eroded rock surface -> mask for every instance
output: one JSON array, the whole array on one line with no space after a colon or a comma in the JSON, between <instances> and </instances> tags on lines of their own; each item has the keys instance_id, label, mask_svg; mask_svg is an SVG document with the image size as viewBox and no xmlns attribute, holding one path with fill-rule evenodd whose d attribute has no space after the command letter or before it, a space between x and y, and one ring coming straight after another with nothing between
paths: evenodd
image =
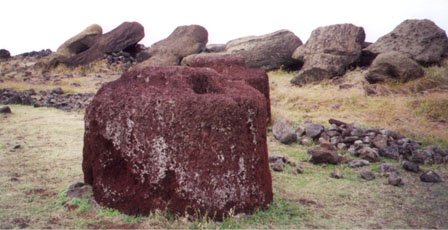
<instances>
[{"instance_id":1,"label":"eroded rock surface","mask_svg":"<svg viewBox=\"0 0 448 230\"><path fill-rule=\"evenodd\" d=\"M437 26L435 23L427 19L420 20L416 19L406 20L400 24L391 32L381 37L374 43L366 48L365 50L374 54L378 54L393 51L398 51L404 53L417 62L421 64L429 64L438 63L441 61L444 54L448 48L448 39L445 31Z\"/></svg>"},{"instance_id":2,"label":"eroded rock surface","mask_svg":"<svg viewBox=\"0 0 448 230\"><path fill-rule=\"evenodd\" d=\"M83 164L85 182L92 185L95 198L100 204L117 209L128 214L146 214L156 209L168 210L176 214L185 215L205 214L219 220L231 210L237 213L251 213L260 208L265 208L272 200L272 185L268 162L266 138L266 104L263 95L251 87L237 82L226 81L220 74L208 68L170 67L148 67L141 70L126 73L118 80L104 85L97 93L86 112Z\"/></svg>"}]
</instances>

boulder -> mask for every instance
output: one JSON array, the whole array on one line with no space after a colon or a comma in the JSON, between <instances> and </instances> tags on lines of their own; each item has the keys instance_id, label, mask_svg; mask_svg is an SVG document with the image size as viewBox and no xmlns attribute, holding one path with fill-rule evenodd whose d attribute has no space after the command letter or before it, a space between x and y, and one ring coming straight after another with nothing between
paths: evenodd
<instances>
[{"instance_id":1,"label":"boulder","mask_svg":"<svg viewBox=\"0 0 448 230\"><path fill-rule=\"evenodd\" d=\"M315 164L336 164L340 163L341 159L341 158L334 147L334 146L329 143L323 143L318 146L308 149L308 154L312 155L311 156L310 161L311 162Z\"/></svg>"},{"instance_id":2,"label":"boulder","mask_svg":"<svg viewBox=\"0 0 448 230\"><path fill-rule=\"evenodd\" d=\"M110 53L118 52L126 49L126 48L135 46L144 36L144 29L142 25L137 22L124 22L113 30L107 33L96 39L94 43L91 47L84 51L72 57L60 60L59 61L69 66L77 66L87 64L104 57L105 54Z\"/></svg>"},{"instance_id":3,"label":"boulder","mask_svg":"<svg viewBox=\"0 0 448 230\"><path fill-rule=\"evenodd\" d=\"M93 24L86 28L82 31L76 35L66 41L61 45L59 47L56 52L58 54L66 57L70 57L80 53L90 48L102 34L102 27L96 24Z\"/></svg>"},{"instance_id":4,"label":"boulder","mask_svg":"<svg viewBox=\"0 0 448 230\"><path fill-rule=\"evenodd\" d=\"M407 54L410 58L419 63L424 65L428 64L439 63L442 59L443 54L448 48L448 39L446 33L433 22L427 19L419 20L418 18L413 20L405 20L400 24L391 32L381 37L374 43L368 46L365 50L375 54L388 53L386 52L397 51Z\"/></svg>"},{"instance_id":5,"label":"boulder","mask_svg":"<svg viewBox=\"0 0 448 230\"><path fill-rule=\"evenodd\" d=\"M5 49L0 49L0 60L5 59L9 59L11 56L9 51Z\"/></svg>"},{"instance_id":6,"label":"boulder","mask_svg":"<svg viewBox=\"0 0 448 230\"><path fill-rule=\"evenodd\" d=\"M297 76L292 79L290 83L298 85L314 82L318 82L323 80L332 78L343 75L348 67L357 62L360 56L365 37L365 33L363 27L358 27L352 24L336 24L315 29L308 40L303 46L299 46L294 52L292 57L304 63L302 68L299 72Z\"/></svg>"},{"instance_id":7,"label":"boulder","mask_svg":"<svg viewBox=\"0 0 448 230\"><path fill-rule=\"evenodd\" d=\"M279 118L274 121L274 122L272 130L274 137L282 143L285 144L289 144L298 140L295 132L295 130L289 121L284 118Z\"/></svg>"},{"instance_id":8,"label":"boulder","mask_svg":"<svg viewBox=\"0 0 448 230\"><path fill-rule=\"evenodd\" d=\"M229 41L226 45L225 52L229 53L240 54L244 56L248 67L261 68L267 70L277 69L281 67L290 68L295 68L300 65L300 62L291 58L293 51L303 43L293 32L286 30L280 30L272 33L259 36L252 36L240 38Z\"/></svg>"},{"instance_id":9,"label":"boulder","mask_svg":"<svg viewBox=\"0 0 448 230\"><path fill-rule=\"evenodd\" d=\"M233 81L237 81L244 80L248 84L256 89L264 95L266 99L268 119L270 123L271 113L270 98L269 81L268 77L265 71L261 69L251 68L247 68L245 64L244 57L241 55L236 54L220 53L202 53L190 55L182 59L182 65L194 67L206 67L211 68L215 70L220 73L228 79Z\"/></svg>"},{"instance_id":10,"label":"boulder","mask_svg":"<svg viewBox=\"0 0 448 230\"><path fill-rule=\"evenodd\" d=\"M1 106L0 109L0 113L5 113L3 114L11 113L12 113L12 112L9 106Z\"/></svg>"},{"instance_id":11,"label":"boulder","mask_svg":"<svg viewBox=\"0 0 448 230\"><path fill-rule=\"evenodd\" d=\"M180 65L183 58L189 55L202 52L205 48L208 41L208 33L206 29L199 25L190 25L186 26L179 26L166 38L153 44L147 51L147 59L137 65L135 68L142 68L146 66L173 66Z\"/></svg>"},{"instance_id":12,"label":"boulder","mask_svg":"<svg viewBox=\"0 0 448 230\"><path fill-rule=\"evenodd\" d=\"M399 82L403 83L417 78L423 77L425 72L421 66L403 53L394 51L390 52L382 53L376 57L365 76L366 80L370 83L395 82Z\"/></svg>"},{"instance_id":13,"label":"boulder","mask_svg":"<svg viewBox=\"0 0 448 230\"><path fill-rule=\"evenodd\" d=\"M442 180L441 178L436 172L432 171L429 171L425 172L420 175L420 179L422 182L431 183L437 183L442 182Z\"/></svg>"},{"instance_id":14,"label":"boulder","mask_svg":"<svg viewBox=\"0 0 448 230\"><path fill-rule=\"evenodd\" d=\"M248 214L260 209L266 208L273 199L271 175L269 170L266 137L266 106L264 98L260 93L251 87L241 83L225 81L220 74L208 68L172 67L148 67L143 69L125 72L120 79L106 84L99 90L86 110L83 158L83 169L85 182L92 185L94 197L99 204L116 209L129 215L146 214L158 209L181 215L207 215L211 218L220 220L232 210L235 214L242 213Z\"/></svg>"},{"instance_id":15,"label":"boulder","mask_svg":"<svg viewBox=\"0 0 448 230\"><path fill-rule=\"evenodd\" d=\"M379 149L379 152L380 156L381 156L392 159L399 160L399 156L400 156L399 152L399 148L396 146L386 146L385 148Z\"/></svg>"}]
</instances>

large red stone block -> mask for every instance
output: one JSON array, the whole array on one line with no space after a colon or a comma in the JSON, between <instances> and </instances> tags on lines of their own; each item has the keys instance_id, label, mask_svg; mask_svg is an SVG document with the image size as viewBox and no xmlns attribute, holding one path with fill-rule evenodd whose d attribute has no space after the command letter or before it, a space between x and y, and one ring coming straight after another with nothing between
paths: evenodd
<instances>
[{"instance_id":1,"label":"large red stone block","mask_svg":"<svg viewBox=\"0 0 448 230\"><path fill-rule=\"evenodd\" d=\"M228 82L214 70L206 68L174 67L150 67L126 73L121 78L102 87L86 110L83 162L84 181L93 186L94 197L100 204L117 209L127 214L146 214L157 209L165 210L182 215L206 215L215 219L220 219L231 211L235 213L251 213L258 209L266 208L272 200L272 183L268 163L266 136L266 101L262 94L248 85L237 82Z\"/></svg>"}]
</instances>

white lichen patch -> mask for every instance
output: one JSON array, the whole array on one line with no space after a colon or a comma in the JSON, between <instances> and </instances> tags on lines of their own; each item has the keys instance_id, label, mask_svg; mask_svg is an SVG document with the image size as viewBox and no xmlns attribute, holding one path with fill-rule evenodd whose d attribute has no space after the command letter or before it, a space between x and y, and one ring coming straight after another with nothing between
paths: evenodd
<instances>
[{"instance_id":1,"label":"white lichen patch","mask_svg":"<svg viewBox=\"0 0 448 230\"><path fill-rule=\"evenodd\" d=\"M249 124L249 128L253 138L253 141L251 141L255 144L253 145L257 145L257 131L254 124L255 111L251 109L249 109L248 112L248 118L246 123Z\"/></svg>"}]
</instances>

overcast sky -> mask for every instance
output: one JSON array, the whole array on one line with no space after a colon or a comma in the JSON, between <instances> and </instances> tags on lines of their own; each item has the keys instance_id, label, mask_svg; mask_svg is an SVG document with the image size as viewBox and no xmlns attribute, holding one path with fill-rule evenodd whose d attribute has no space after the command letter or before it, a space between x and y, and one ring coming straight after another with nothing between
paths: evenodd
<instances>
[{"instance_id":1,"label":"overcast sky","mask_svg":"<svg viewBox=\"0 0 448 230\"><path fill-rule=\"evenodd\" d=\"M307 1L293 0L154 0L102 0L78 0L74 1L62 0L1 0L0 27L0 48L8 49L13 55L25 52L49 48L55 51L59 45L91 24L96 23L103 27L103 32L107 32L125 21L137 21L145 27L145 38L140 42L147 46L169 35L178 25L198 24L203 26L209 31L209 43L225 43L229 40L244 36L265 34L281 29L287 29L295 33L303 42L307 40L312 30L320 26L342 23L352 23L365 29L368 41L374 42L377 38L389 32L403 20L416 18L421 19L425 18L433 20L441 29L448 30L448 0L378 0L372 1L350 0L311 0Z\"/></svg>"}]
</instances>

